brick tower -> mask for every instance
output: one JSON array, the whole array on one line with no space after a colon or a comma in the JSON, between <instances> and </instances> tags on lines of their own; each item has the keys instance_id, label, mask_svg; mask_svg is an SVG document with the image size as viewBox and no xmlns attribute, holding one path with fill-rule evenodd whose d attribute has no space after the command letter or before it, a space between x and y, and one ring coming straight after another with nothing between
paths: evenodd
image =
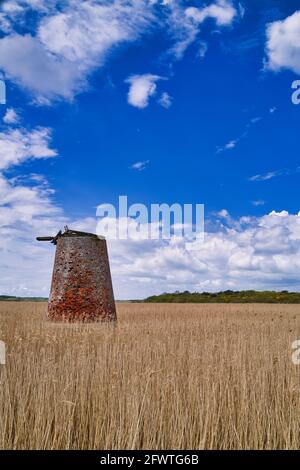
<instances>
[{"instance_id":1,"label":"brick tower","mask_svg":"<svg viewBox=\"0 0 300 470\"><path fill-rule=\"evenodd\" d=\"M116 321L116 312L106 242L105 238L90 233L71 230L65 227L65 232L60 232L54 237L36 237L40 241L50 241L56 245L56 250L50 295L48 305L48 319L56 321L67 321L71 322L78 321L84 322L107 321Z\"/></svg>"}]
</instances>

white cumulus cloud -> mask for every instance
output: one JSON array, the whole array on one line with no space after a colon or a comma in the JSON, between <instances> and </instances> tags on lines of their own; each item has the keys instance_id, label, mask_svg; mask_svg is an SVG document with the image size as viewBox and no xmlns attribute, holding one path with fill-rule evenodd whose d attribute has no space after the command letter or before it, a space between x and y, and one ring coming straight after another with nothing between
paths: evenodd
<instances>
[{"instance_id":1,"label":"white cumulus cloud","mask_svg":"<svg viewBox=\"0 0 300 470\"><path fill-rule=\"evenodd\" d=\"M160 76L151 74L145 74L143 75L134 75L128 78L126 81L130 85L128 93L128 103L131 105L140 109L144 109L148 106L150 97L155 94L157 85L156 84L157 81L163 79Z\"/></svg>"},{"instance_id":2,"label":"white cumulus cloud","mask_svg":"<svg viewBox=\"0 0 300 470\"><path fill-rule=\"evenodd\" d=\"M267 62L267 66L270 70L277 71L284 69L289 69L296 73L300 73L300 11L296 11L295 13L283 20L276 21L268 25L267 30L267 42L266 46Z\"/></svg>"},{"instance_id":3,"label":"white cumulus cloud","mask_svg":"<svg viewBox=\"0 0 300 470\"><path fill-rule=\"evenodd\" d=\"M169 241L149 240L114 240L108 241L113 277L117 298L142 298L153 293L172 292L179 290L201 291L205 290L214 291L226 289L252 289L299 290L300 246L300 214L293 215L285 211L278 212L274 211L261 217L243 217L236 220L229 218L228 211L222 210L226 226L214 231L207 231L203 242L196 251L186 250L185 239L173 239Z\"/></svg>"},{"instance_id":4,"label":"white cumulus cloud","mask_svg":"<svg viewBox=\"0 0 300 470\"><path fill-rule=\"evenodd\" d=\"M12 178L7 177L7 172L12 166L19 165L26 161L43 158L53 158L57 153L51 146L51 129L44 128L27 129L23 128L9 127L6 131L0 133L0 267L1 273L0 292L21 295L35 295L38 291L43 295L48 295L50 275L48 268L52 262L50 251L44 246L37 245L34 238L40 233L56 233L65 220L62 209L53 200L53 191L43 176L33 173Z\"/></svg>"},{"instance_id":5,"label":"white cumulus cloud","mask_svg":"<svg viewBox=\"0 0 300 470\"><path fill-rule=\"evenodd\" d=\"M185 239L175 238L168 240L142 240L138 237L127 240L108 240L108 244L115 295L119 299L143 298L152 294L168 291L173 292L177 290L206 291L254 289L299 290L300 248L300 214L290 214L286 211L278 212L274 211L261 217L243 217L233 220L225 209L222 212L224 224L215 231L206 231L204 241L194 252L186 249ZM51 199L51 195L44 186L38 185L31 188L20 183L15 185L13 181L5 181L0 177L0 195L5 199L0 208L0 237L1 269L0 292L19 295L48 295L54 256L53 245L35 242L35 235L54 235L65 224L77 229L96 232L97 220L92 217L81 220L69 220Z\"/></svg>"}]
</instances>

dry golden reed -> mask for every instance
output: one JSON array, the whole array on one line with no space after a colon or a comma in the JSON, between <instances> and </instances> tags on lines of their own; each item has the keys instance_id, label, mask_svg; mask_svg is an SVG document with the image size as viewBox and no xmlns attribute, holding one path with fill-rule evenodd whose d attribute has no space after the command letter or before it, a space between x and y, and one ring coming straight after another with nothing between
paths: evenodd
<instances>
[{"instance_id":1,"label":"dry golden reed","mask_svg":"<svg viewBox=\"0 0 300 470\"><path fill-rule=\"evenodd\" d=\"M22 303L0 302L0 339L6 342L7 350L6 365L0 367L0 449L300 449L300 367L291 362L291 343L300 337L300 306L284 305L218 305L118 304L118 326L52 324L44 320L46 305L42 303Z\"/></svg>"}]
</instances>

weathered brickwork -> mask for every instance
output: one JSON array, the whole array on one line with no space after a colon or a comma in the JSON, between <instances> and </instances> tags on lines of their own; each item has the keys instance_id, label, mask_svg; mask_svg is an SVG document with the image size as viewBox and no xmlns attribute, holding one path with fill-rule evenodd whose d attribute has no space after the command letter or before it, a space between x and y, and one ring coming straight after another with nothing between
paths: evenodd
<instances>
[{"instance_id":1,"label":"weathered brickwork","mask_svg":"<svg viewBox=\"0 0 300 470\"><path fill-rule=\"evenodd\" d=\"M51 291L48 306L48 315L49 319L59 321L81 321L85 322L100 321L116 321L116 312L108 257L106 241L92 234L78 235L65 233L57 238L56 252L52 280Z\"/></svg>"}]
</instances>

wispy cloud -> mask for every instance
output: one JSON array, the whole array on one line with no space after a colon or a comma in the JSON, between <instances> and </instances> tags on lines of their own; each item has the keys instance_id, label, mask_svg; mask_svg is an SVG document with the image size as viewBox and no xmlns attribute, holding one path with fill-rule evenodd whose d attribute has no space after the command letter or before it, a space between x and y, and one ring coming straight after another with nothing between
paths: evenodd
<instances>
[{"instance_id":1,"label":"wispy cloud","mask_svg":"<svg viewBox=\"0 0 300 470\"><path fill-rule=\"evenodd\" d=\"M227 143L224 148L227 149L231 149L235 148L238 142L238 139L234 140L233 140Z\"/></svg>"},{"instance_id":2,"label":"wispy cloud","mask_svg":"<svg viewBox=\"0 0 300 470\"><path fill-rule=\"evenodd\" d=\"M172 103L172 98L167 92L163 92L160 97L158 101L159 104L163 107L167 109L171 107Z\"/></svg>"},{"instance_id":3,"label":"wispy cloud","mask_svg":"<svg viewBox=\"0 0 300 470\"><path fill-rule=\"evenodd\" d=\"M261 121L262 119L262 117L255 117L251 119L251 124L255 124Z\"/></svg>"},{"instance_id":4,"label":"wispy cloud","mask_svg":"<svg viewBox=\"0 0 300 470\"><path fill-rule=\"evenodd\" d=\"M230 219L230 215L227 209L224 209L220 210L217 214L218 217L225 219L228 219L226 220Z\"/></svg>"},{"instance_id":5,"label":"wispy cloud","mask_svg":"<svg viewBox=\"0 0 300 470\"><path fill-rule=\"evenodd\" d=\"M132 164L129 168L134 170L141 171L145 169L146 167L150 162L150 160L147 160L143 161L139 161Z\"/></svg>"},{"instance_id":6,"label":"wispy cloud","mask_svg":"<svg viewBox=\"0 0 300 470\"><path fill-rule=\"evenodd\" d=\"M10 129L4 132L0 132L0 170L4 170L14 165L18 165L26 160L33 159L41 159L54 157L57 155L57 151L49 146L51 138L51 129L39 127L32 130L28 130L24 128Z\"/></svg>"},{"instance_id":7,"label":"wispy cloud","mask_svg":"<svg viewBox=\"0 0 300 470\"><path fill-rule=\"evenodd\" d=\"M7 34L0 39L0 66L6 77L33 95L35 102L42 104L50 104L57 99L72 100L75 95L87 89L89 77L93 71L102 67L108 59L111 52L119 46L137 41L151 32L161 34L162 28L173 43L167 55L172 60L181 59L189 45L196 41L199 45L199 56L205 55L207 46L199 37L200 27L208 18L212 19L219 28L230 26L239 14L230 0L212 0L209 5L202 7L187 7L184 1L114 0L102 2L91 0L66 0L62 2L39 0L5 3L0 16L0 29ZM30 12L32 19L27 31L25 25Z\"/></svg>"},{"instance_id":8,"label":"wispy cloud","mask_svg":"<svg viewBox=\"0 0 300 470\"><path fill-rule=\"evenodd\" d=\"M145 0L116 0L109 2L96 2L92 0L66 0L56 9L56 2L45 2L39 1L24 2L24 6L18 13L7 9L3 14L6 21L10 26L10 33L0 40L0 66L7 77L30 92L39 103L48 104L55 99L64 99L71 100L74 95L87 87L87 79L90 73L104 64L110 51L118 45L134 41L147 32L148 28L156 22L154 8ZM28 32L20 35L18 24L24 25L30 9L39 14L32 17L38 18L36 22L32 21L31 28Z\"/></svg>"},{"instance_id":9,"label":"wispy cloud","mask_svg":"<svg viewBox=\"0 0 300 470\"><path fill-rule=\"evenodd\" d=\"M251 201L251 204L256 207L262 206L266 204L267 203L263 200L253 200L255 201Z\"/></svg>"},{"instance_id":10,"label":"wispy cloud","mask_svg":"<svg viewBox=\"0 0 300 470\"><path fill-rule=\"evenodd\" d=\"M224 146L218 147L216 153L221 153L227 150L231 150L235 148L240 141L241 140L246 137L247 133L246 130L243 134L235 139L231 140L226 144Z\"/></svg>"},{"instance_id":11,"label":"wispy cloud","mask_svg":"<svg viewBox=\"0 0 300 470\"><path fill-rule=\"evenodd\" d=\"M203 59L205 57L208 50L208 46L207 42L203 41L199 41L198 47L198 51L197 56L198 57L201 59Z\"/></svg>"},{"instance_id":12,"label":"wispy cloud","mask_svg":"<svg viewBox=\"0 0 300 470\"><path fill-rule=\"evenodd\" d=\"M216 0L209 5L202 7L197 7L193 6L185 8L179 2L175 1L169 3L169 14L167 22L172 33L175 43L170 49L169 52L171 56L178 60L182 58L188 47L197 40L200 30L201 25L208 19L213 19L218 27L227 27L231 25L239 13L234 7L230 0ZM200 58L205 55L207 47L200 41Z\"/></svg>"},{"instance_id":13,"label":"wispy cloud","mask_svg":"<svg viewBox=\"0 0 300 470\"><path fill-rule=\"evenodd\" d=\"M18 114L15 109L11 108L8 108L3 118L3 122L6 124L15 124L19 123L20 119L19 115Z\"/></svg>"},{"instance_id":14,"label":"wispy cloud","mask_svg":"<svg viewBox=\"0 0 300 470\"><path fill-rule=\"evenodd\" d=\"M203 8L190 7L185 10L186 15L191 18L197 23L200 24L204 22L207 18L211 18L215 20L217 25L220 26L230 25L237 13L236 9L233 7L232 3L226 0L217 0L216 2L210 5Z\"/></svg>"},{"instance_id":15,"label":"wispy cloud","mask_svg":"<svg viewBox=\"0 0 300 470\"><path fill-rule=\"evenodd\" d=\"M272 179L276 177L285 176L289 176L294 175L300 172L300 167L298 167L294 169L288 169L288 168L276 170L277 171L271 171L264 174L258 174L251 177L247 179L252 182L256 182L267 181Z\"/></svg>"},{"instance_id":16,"label":"wispy cloud","mask_svg":"<svg viewBox=\"0 0 300 470\"><path fill-rule=\"evenodd\" d=\"M236 138L231 140L224 145L222 146L217 147L216 153L218 154L223 152L227 150L231 150L235 149L238 143L246 137L247 137L249 130L253 126L254 126L264 119L265 116L256 116L250 119L250 120L245 126L244 130L242 134ZM269 109L268 114L272 114L276 111L277 107L274 107Z\"/></svg>"}]
</instances>

